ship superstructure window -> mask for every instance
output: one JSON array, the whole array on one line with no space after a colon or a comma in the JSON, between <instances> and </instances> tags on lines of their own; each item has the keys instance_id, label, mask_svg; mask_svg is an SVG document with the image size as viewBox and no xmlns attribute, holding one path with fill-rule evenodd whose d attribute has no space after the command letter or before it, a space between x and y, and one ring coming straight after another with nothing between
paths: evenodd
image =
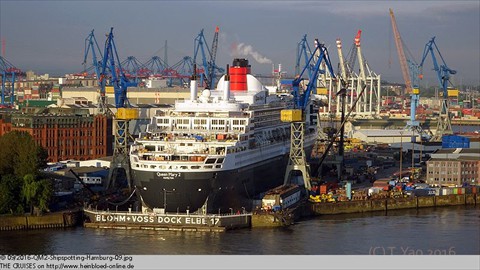
<instances>
[{"instance_id":1,"label":"ship superstructure window","mask_svg":"<svg viewBox=\"0 0 480 270\"><path fill-rule=\"evenodd\" d=\"M209 129L208 128L207 123L207 119L194 119L193 126L194 129L205 130Z\"/></svg>"},{"instance_id":2,"label":"ship superstructure window","mask_svg":"<svg viewBox=\"0 0 480 270\"><path fill-rule=\"evenodd\" d=\"M212 119L211 124L212 122L212 129L215 130L222 130L226 129L226 120L224 119Z\"/></svg>"},{"instance_id":3,"label":"ship superstructure window","mask_svg":"<svg viewBox=\"0 0 480 270\"><path fill-rule=\"evenodd\" d=\"M178 129L185 130L190 129L190 119L188 118L178 118L180 119L176 119L176 128Z\"/></svg>"}]
</instances>

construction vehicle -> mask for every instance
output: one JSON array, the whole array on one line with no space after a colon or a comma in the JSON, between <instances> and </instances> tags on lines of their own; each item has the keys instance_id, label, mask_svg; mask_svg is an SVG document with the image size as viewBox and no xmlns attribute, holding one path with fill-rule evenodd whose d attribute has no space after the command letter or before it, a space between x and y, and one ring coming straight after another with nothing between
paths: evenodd
<instances>
[{"instance_id":1,"label":"construction vehicle","mask_svg":"<svg viewBox=\"0 0 480 270\"><path fill-rule=\"evenodd\" d=\"M423 77L423 66L429 53L431 55L434 68L443 94L440 112L437 124L437 128L435 133L431 140L437 142L441 142L443 135L448 135L453 134L451 124L451 120L448 109L449 105L448 98L451 97L458 97L458 89L451 87L450 76L456 74L456 71L451 69L448 67L435 42L435 37L432 37L430 41L426 43L424 50L422 60L419 65L420 71L420 79L424 78ZM443 62L439 67L437 60L437 58L435 55L435 51Z\"/></svg>"}]
</instances>

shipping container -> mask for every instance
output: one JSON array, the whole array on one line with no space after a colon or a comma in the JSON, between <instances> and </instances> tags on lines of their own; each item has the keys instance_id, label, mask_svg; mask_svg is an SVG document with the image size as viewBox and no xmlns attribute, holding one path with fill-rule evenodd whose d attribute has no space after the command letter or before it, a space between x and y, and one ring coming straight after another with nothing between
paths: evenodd
<instances>
[{"instance_id":1,"label":"shipping container","mask_svg":"<svg viewBox=\"0 0 480 270\"><path fill-rule=\"evenodd\" d=\"M443 136L442 137L442 148L470 148L470 139L467 137L456 135L445 135Z\"/></svg>"}]
</instances>

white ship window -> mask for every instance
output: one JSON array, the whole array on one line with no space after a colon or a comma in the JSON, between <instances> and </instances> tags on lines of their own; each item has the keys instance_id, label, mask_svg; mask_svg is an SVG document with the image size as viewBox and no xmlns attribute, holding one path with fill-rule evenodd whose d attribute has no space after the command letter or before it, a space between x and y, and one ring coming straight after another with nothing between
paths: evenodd
<instances>
[{"instance_id":1,"label":"white ship window","mask_svg":"<svg viewBox=\"0 0 480 270\"><path fill-rule=\"evenodd\" d=\"M151 170L152 169L155 169L157 167L154 165L150 165Z\"/></svg>"},{"instance_id":2,"label":"white ship window","mask_svg":"<svg viewBox=\"0 0 480 270\"><path fill-rule=\"evenodd\" d=\"M180 166L180 169L184 169L185 170L189 168L186 166Z\"/></svg>"},{"instance_id":3,"label":"white ship window","mask_svg":"<svg viewBox=\"0 0 480 270\"><path fill-rule=\"evenodd\" d=\"M216 165L215 168L221 168L221 165Z\"/></svg>"},{"instance_id":4,"label":"white ship window","mask_svg":"<svg viewBox=\"0 0 480 270\"><path fill-rule=\"evenodd\" d=\"M203 167L206 169L211 169L214 167L212 165L208 165Z\"/></svg>"},{"instance_id":5,"label":"white ship window","mask_svg":"<svg viewBox=\"0 0 480 270\"><path fill-rule=\"evenodd\" d=\"M218 158L216 162L217 163L223 163L224 159L225 158Z\"/></svg>"},{"instance_id":6,"label":"white ship window","mask_svg":"<svg viewBox=\"0 0 480 270\"><path fill-rule=\"evenodd\" d=\"M200 169L200 166L191 166L191 169Z\"/></svg>"}]
</instances>

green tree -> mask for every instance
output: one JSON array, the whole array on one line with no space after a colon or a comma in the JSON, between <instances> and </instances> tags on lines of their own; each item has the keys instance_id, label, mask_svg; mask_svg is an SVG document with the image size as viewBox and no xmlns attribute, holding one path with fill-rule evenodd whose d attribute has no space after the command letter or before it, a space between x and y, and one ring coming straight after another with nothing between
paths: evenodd
<instances>
[{"instance_id":1,"label":"green tree","mask_svg":"<svg viewBox=\"0 0 480 270\"><path fill-rule=\"evenodd\" d=\"M24 202L29 208L32 214L35 206L42 211L48 210L48 203L53 193L53 189L50 181L39 179L39 170L45 166L48 156L46 150L42 147L37 145L29 133L25 132L14 131L6 134L0 137L0 174L2 177L0 180L0 213L11 213L23 211Z\"/></svg>"},{"instance_id":2,"label":"green tree","mask_svg":"<svg viewBox=\"0 0 480 270\"><path fill-rule=\"evenodd\" d=\"M22 201L20 197L21 189L23 183L17 178L13 175L4 175L0 180L0 214L7 213L14 214L19 212L23 214L23 205Z\"/></svg>"},{"instance_id":3,"label":"green tree","mask_svg":"<svg viewBox=\"0 0 480 270\"><path fill-rule=\"evenodd\" d=\"M2 175L13 174L21 179L28 174L38 175L38 169L45 167L48 156L44 148L36 144L30 134L26 132L16 131L12 131L0 137L0 174Z\"/></svg>"},{"instance_id":4,"label":"green tree","mask_svg":"<svg viewBox=\"0 0 480 270\"><path fill-rule=\"evenodd\" d=\"M28 173L24 178L21 194L23 199L24 199L30 210L30 213L33 214L35 207L43 212L48 210L48 205L53 194L53 188L50 180L46 179L38 180L35 179L34 175Z\"/></svg>"}]
</instances>

